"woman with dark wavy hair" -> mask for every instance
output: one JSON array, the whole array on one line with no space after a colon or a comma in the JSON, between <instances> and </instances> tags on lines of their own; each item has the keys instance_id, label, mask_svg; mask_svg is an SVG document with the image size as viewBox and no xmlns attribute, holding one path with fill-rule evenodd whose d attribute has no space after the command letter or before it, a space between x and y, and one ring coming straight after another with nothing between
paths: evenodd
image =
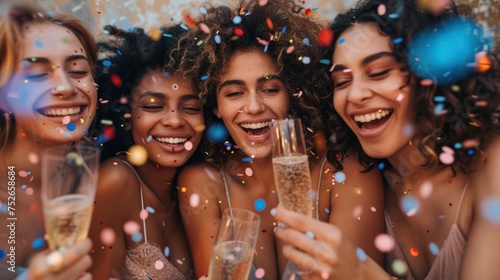
<instances>
[{"instance_id":1,"label":"woman with dark wavy hair","mask_svg":"<svg viewBox=\"0 0 500 280\"><path fill-rule=\"evenodd\" d=\"M278 221L289 225L287 229L278 229L276 234L290 245L284 249L284 254L297 265L314 271L312 277L327 279L388 279L392 276L405 279L496 279L500 271L496 260L500 257L500 226L498 212L500 197L499 173L500 159L500 125L497 120L500 98L500 68L498 56L491 52L490 43L470 17L469 10L451 3L447 6L430 11L412 1L395 1L369 0L360 2L357 7L337 16L331 26L335 39L330 50L333 66L330 75L334 86L333 103L337 113L330 120L341 119L350 132L338 138L338 142L355 141L359 147L358 152L366 160L375 159L385 175L385 206L386 234L375 240L380 250L387 253L386 272L370 259L358 254L338 228L280 209L274 212ZM306 238L305 231L314 232L315 239ZM330 154L335 154L340 146L330 148Z\"/></svg>"},{"instance_id":2,"label":"woman with dark wavy hair","mask_svg":"<svg viewBox=\"0 0 500 280\"><path fill-rule=\"evenodd\" d=\"M198 94L187 80L175 74L175 66L166 67L170 60L170 52L177 44L177 39L185 31L179 24L152 30L148 35L141 27L125 31L109 25L104 28L105 36L99 38L99 52L102 56L97 67L99 88L102 99L108 101L101 106L99 117L105 135L111 136L110 125L114 125L116 136L110 141L103 144L103 155L108 158L101 165L93 219L91 225L90 234L95 244L92 271L95 279L106 279L113 277L124 279L193 279L192 260L178 205L175 179L179 170L191 157L199 152L197 148L203 136L204 120ZM115 236L114 240L103 238L107 234Z\"/></svg>"},{"instance_id":3,"label":"woman with dark wavy hair","mask_svg":"<svg viewBox=\"0 0 500 280\"><path fill-rule=\"evenodd\" d=\"M261 228L253 261L254 271L249 274L252 279L259 278L265 273L265 279L279 279L284 273L286 261L281 254L273 232L276 223L268 211L279 203L274 184L269 123L272 119L301 117L307 141L312 174L313 188L317 195L313 211L316 219L336 224L349 234L350 240L365 250L368 254L382 263L382 254L377 252L371 240L384 229L382 212L369 209L379 209L383 206L381 178L377 171L362 173L365 168L353 156L344 159L337 168L325 160L324 144L325 132L320 117L321 99L315 93L326 90L319 75L321 51L317 37L322 27L320 19L307 13L305 9L291 1L260 2L256 1L242 2L236 7L202 5L205 12L193 23L198 25L180 40L183 47L173 51L180 60L179 72L198 86L204 108L208 140L205 147L208 162L186 167L179 177L179 196L183 218L194 259L197 278L208 273L210 257L223 212L227 208L235 207L257 212L261 219ZM347 180L336 182L333 178L337 171L346 173ZM228 137L223 137L227 129Z\"/></svg>"}]
</instances>

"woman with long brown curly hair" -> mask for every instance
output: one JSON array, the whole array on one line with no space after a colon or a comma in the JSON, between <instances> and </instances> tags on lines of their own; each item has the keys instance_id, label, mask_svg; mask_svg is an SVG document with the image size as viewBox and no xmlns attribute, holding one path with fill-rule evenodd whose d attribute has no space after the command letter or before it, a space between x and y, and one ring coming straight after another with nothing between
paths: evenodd
<instances>
[{"instance_id":1,"label":"woman with long brown curly hair","mask_svg":"<svg viewBox=\"0 0 500 280\"><path fill-rule=\"evenodd\" d=\"M321 99L313 93L326 90L319 75L321 52L318 36L322 28L320 20L292 1L269 1L265 3L250 1L241 3L236 9L225 6L203 6L204 14L190 24L197 24L180 42L181 48L173 52L180 60L180 74L191 80L197 85L204 108L208 141L205 150L208 162L186 167L179 177L179 196L183 218L194 259L197 278L207 274L210 257L222 214L226 208L241 208L258 213L261 219L261 227L253 261L254 271L250 273L250 278L278 279L284 274L286 261L281 254L273 232L276 223L268 211L279 203L274 183L269 122L274 119L283 119L289 117L300 117L304 125L311 165L313 190L317 193L313 207L314 216L319 220L336 224L349 233L352 241L381 263L382 254L376 252L371 240L384 229L381 212L369 209L378 209L383 206L380 174L376 171L361 173L365 168L352 156L347 158L336 168L325 160L324 147L325 130L320 117ZM333 177L337 171L346 173L347 179L335 181ZM362 215L355 209L362 209Z\"/></svg>"}]
</instances>

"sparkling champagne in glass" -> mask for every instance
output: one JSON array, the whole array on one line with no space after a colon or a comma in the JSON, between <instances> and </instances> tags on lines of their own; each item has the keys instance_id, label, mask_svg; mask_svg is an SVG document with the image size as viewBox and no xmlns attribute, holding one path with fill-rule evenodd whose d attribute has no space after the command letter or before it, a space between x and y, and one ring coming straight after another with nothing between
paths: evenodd
<instances>
[{"instance_id":1,"label":"sparkling champagne in glass","mask_svg":"<svg viewBox=\"0 0 500 280\"><path fill-rule=\"evenodd\" d=\"M52 147L45 150L42 159L42 196L44 219L46 232L48 236L48 242L50 250L63 250L78 242L83 240L87 237L90 224L97 181L99 162L99 150L88 143L79 143L74 145Z\"/></svg>"},{"instance_id":2,"label":"sparkling champagne in glass","mask_svg":"<svg viewBox=\"0 0 500 280\"><path fill-rule=\"evenodd\" d=\"M300 119L285 119L271 122L271 132L273 144L273 159L272 159L275 183L280 203L287 209L306 215L312 216L313 196L310 173L306 148Z\"/></svg>"},{"instance_id":3,"label":"sparkling champagne in glass","mask_svg":"<svg viewBox=\"0 0 500 280\"><path fill-rule=\"evenodd\" d=\"M208 278L214 280L247 280L251 269L253 259L253 255L258 235L260 224L260 217L256 214L247 210L235 208L227 208L224 212L219 230L217 241L212 253L209 270Z\"/></svg>"}]
</instances>

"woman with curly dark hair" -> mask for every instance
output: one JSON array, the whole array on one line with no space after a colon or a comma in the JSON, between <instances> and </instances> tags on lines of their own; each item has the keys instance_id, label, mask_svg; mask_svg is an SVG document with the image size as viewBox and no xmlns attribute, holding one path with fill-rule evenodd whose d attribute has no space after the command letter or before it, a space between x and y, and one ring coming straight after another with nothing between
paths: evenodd
<instances>
[{"instance_id":1,"label":"woman with curly dark hair","mask_svg":"<svg viewBox=\"0 0 500 280\"><path fill-rule=\"evenodd\" d=\"M350 239L364 249L372 257L382 262L382 254L376 251L371 240L384 229L382 212L369 209L380 209L383 205L383 191L379 171L361 173L365 168L352 155L342 162L343 169L335 167L325 160L324 144L325 132L320 117L321 99L314 94L325 89L318 74L321 67L321 49L317 38L322 26L320 20L292 1L260 2L256 1L242 2L236 9L225 6L202 6L205 13L191 23L198 25L180 40L183 47L172 52L180 59L179 72L198 86L204 108L208 141L205 149L208 162L186 167L180 174L178 183L181 188L179 194L183 218L194 259L197 278L207 274L211 253L222 214L225 209L233 207L257 212L261 219L261 228L253 261L255 273L251 272L250 278L260 278L265 273L265 279L279 279L284 273L286 261L281 254L273 233L276 224L268 210L278 205L279 199L275 191L272 162L269 122L274 119L283 119L289 117L300 117L304 124L313 177L313 190L318 193L314 206L314 217L322 221L334 223L350 234ZM335 172L347 176L347 180L339 179L333 179Z\"/></svg>"},{"instance_id":2,"label":"woman with curly dark hair","mask_svg":"<svg viewBox=\"0 0 500 280\"><path fill-rule=\"evenodd\" d=\"M278 229L276 234L291 245L283 253L299 266L312 270L317 278L330 279L348 279L356 271L356 279L389 279L392 275L405 279L496 279L500 271L496 260L500 257L500 229L498 211L500 204L500 175L497 170L500 165L500 124L497 119L500 102L500 66L498 56L492 53L490 43L481 30L470 17L469 10L451 3L431 10L412 1L395 1L369 0L360 2L357 7L337 16L331 27L336 39L331 47L330 56L334 65L330 74L334 85L333 103L337 113L334 118L341 118L350 131L339 142L356 141L360 147L358 151L366 159L377 159L386 179L385 206L386 234L375 240L380 250L388 253L385 272L370 259L358 254L338 228L280 209L275 212L277 220L290 226L286 229ZM305 231L313 232L316 239L308 239Z\"/></svg>"},{"instance_id":3,"label":"woman with curly dark hair","mask_svg":"<svg viewBox=\"0 0 500 280\"><path fill-rule=\"evenodd\" d=\"M102 163L90 232L94 242L93 265L92 269L95 279L107 279L112 276L121 279L191 279L193 275L191 257L178 206L175 188L175 179L178 171L196 152L203 135L204 119L198 95L189 82L174 74L174 69L165 67L170 59L170 50L176 45L177 39L185 30L179 25L154 29L147 35L143 29L122 30L112 26L106 26L103 31L108 34L99 40L100 59L97 67L99 88L102 100L99 119L104 135L111 136L116 133L115 139L103 144L103 155L115 155ZM110 130L113 124L117 131Z\"/></svg>"}]
</instances>

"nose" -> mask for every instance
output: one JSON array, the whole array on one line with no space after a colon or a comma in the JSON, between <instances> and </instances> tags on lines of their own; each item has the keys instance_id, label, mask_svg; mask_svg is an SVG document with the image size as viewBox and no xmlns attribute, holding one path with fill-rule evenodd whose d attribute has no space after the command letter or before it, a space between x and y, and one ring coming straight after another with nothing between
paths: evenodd
<instances>
[{"instance_id":1,"label":"nose","mask_svg":"<svg viewBox=\"0 0 500 280\"><path fill-rule=\"evenodd\" d=\"M176 110L172 109L165 114L161 121L161 124L165 126L169 126L175 128L182 127L185 123L185 121L179 110Z\"/></svg>"},{"instance_id":2,"label":"nose","mask_svg":"<svg viewBox=\"0 0 500 280\"><path fill-rule=\"evenodd\" d=\"M257 114L262 112L265 110L265 106L264 101L259 94L255 93L250 93L248 98L244 107L244 111L249 114Z\"/></svg>"},{"instance_id":3,"label":"nose","mask_svg":"<svg viewBox=\"0 0 500 280\"><path fill-rule=\"evenodd\" d=\"M367 83L363 81L358 79L357 81L353 80L350 88L348 94L348 101L354 103L364 103L364 102L369 100L373 95L373 91L372 90Z\"/></svg>"},{"instance_id":4,"label":"nose","mask_svg":"<svg viewBox=\"0 0 500 280\"><path fill-rule=\"evenodd\" d=\"M76 95L76 91L74 87L68 78L67 74L63 71L59 69L55 71L54 70L53 76L52 78L54 82L54 86L51 93L56 96L57 96L62 99L66 99L72 96L72 95Z\"/></svg>"}]
</instances>

